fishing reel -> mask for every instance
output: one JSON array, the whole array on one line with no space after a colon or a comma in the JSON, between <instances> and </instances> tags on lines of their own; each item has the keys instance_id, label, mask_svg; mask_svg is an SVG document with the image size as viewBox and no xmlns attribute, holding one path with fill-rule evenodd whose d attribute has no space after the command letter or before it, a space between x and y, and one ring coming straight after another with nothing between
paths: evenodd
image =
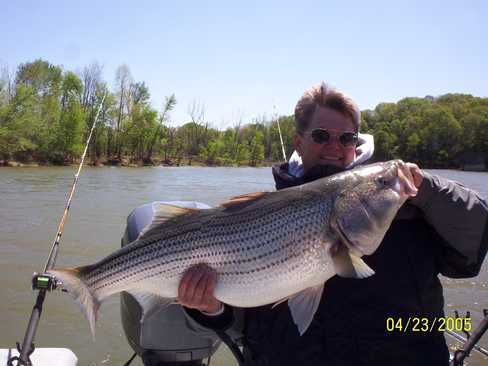
<instances>
[{"instance_id":1,"label":"fishing reel","mask_svg":"<svg viewBox=\"0 0 488 366\"><path fill-rule=\"evenodd\" d=\"M56 277L48 273L39 273L35 272L33 273L32 282L32 289L35 290L42 290L51 291L56 290L58 286L62 285L62 283L56 279Z\"/></svg>"}]
</instances>

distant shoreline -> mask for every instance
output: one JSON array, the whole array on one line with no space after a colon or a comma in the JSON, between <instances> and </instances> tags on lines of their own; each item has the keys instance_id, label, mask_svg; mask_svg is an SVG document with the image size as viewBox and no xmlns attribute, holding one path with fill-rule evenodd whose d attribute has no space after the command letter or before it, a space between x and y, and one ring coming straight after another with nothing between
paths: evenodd
<instances>
[{"instance_id":1,"label":"distant shoreline","mask_svg":"<svg viewBox=\"0 0 488 366\"><path fill-rule=\"evenodd\" d=\"M122 162L105 161L97 163L91 162L85 162L85 166L98 167L124 167L133 168L156 167L229 167L242 168L249 167L256 168L271 167L275 165L283 163L282 161L264 161L254 165L246 164L207 164L198 160L185 158L178 161L156 161L151 164L147 164L130 162L124 158ZM0 168L4 167L25 168L76 166L78 166L79 162L59 164L36 162L21 162L12 160L6 161L0 160ZM462 171L471 172L488 172L488 168L484 170L482 166L472 166L468 168L454 167L437 167L423 166L420 164L421 169L441 169Z\"/></svg>"},{"instance_id":2,"label":"distant shoreline","mask_svg":"<svg viewBox=\"0 0 488 366\"><path fill-rule=\"evenodd\" d=\"M110 161L94 162L92 161L83 163L85 166L98 167L128 167L132 168L155 167L161 166L166 167L253 167L257 168L266 167L270 167L277 164L281 164L283 161L263 161L256 164L208 164L199 160L185 158L185 159L162 161L154 161L153 163L131 162L127 159L122 159L122 161ZM0 160L0 167L30 168L45 167L79 166L79 162L60 164L41 162L24 162L13 160L4 161Z\"/></svg>"}]
</instances>

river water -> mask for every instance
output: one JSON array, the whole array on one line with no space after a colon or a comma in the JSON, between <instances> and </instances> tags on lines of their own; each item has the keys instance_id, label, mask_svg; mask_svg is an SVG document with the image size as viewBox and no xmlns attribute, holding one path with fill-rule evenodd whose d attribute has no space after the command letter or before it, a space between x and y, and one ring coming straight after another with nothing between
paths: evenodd
<instances>
[{"instance_id":1,"label":"river water","mask_svg":"<svg viewBox=\"0 0 488 366\"><path fill-rule=\"evenodd\" d=\"M57 266L76 266L94 262L119 247L127 216L133 208L148 202L158 200L194 200L214 205L227 198L248 192L274 190L270 168L249 168L151 167L145 168L85 167L82 173L66 224ZM75 171L75 167L51 167L47 168L0 168L0 276L1 280L0 325L0 348L14 347L16 341L22 340L35 297L30 288L32 272L42 270L60 219ZM124 363L132 353L123 333L120 317L118 296L111 297L102 307L97 328L96 342L92 341L87 323L70 297L62 293L49 294L46 300L36 339L37 347L65 347L73 350L79 359L78 365L119 365ZM446 314L453 316L453 310L470 311L475 325L481 318L483 308L488 308L488 261L485 262L480 275L476 278L457 280L442 278L445 290ZM484 197L488 197L488 173L436 170L430 172L456 180L476 190ZM235 361L226 349L220 349L212 359L212 365L236 365ZM488 359L473 354L469 361L470 366L486 364ZM480 342L484 347L488 347L488 334ZM449 343L454 347L457 343L448 338ZM131 364L141 366L138 359Z\"/></svg>"}]
</instances>

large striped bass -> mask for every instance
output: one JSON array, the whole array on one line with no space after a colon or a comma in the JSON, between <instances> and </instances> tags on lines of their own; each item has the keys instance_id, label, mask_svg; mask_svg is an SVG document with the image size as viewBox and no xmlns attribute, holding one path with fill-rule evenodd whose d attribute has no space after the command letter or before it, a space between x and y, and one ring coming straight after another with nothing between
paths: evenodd
<instances>
[{"instance_id":1,"label":"large striped bass","mask_svg":"<svg viewBox=\"0 0 488 366\"><path fill-rule=\"evenodd\" d=\"M377 249L398 210L408 197L416 194L416 189L404 163L398 160L361 167L299 186L275 192L257 193L236 197L218 207L204 210L186 209L169 205L161 205L153 222L135 241L92 265L50 271L79 303L88 321L93 336L99 306L108 296L124 291L131 293L140 303L146 316L176 300L179 282L185 270L194 265L204 263L213 268L219 276L214 295L220 301L238 307L253 307L287 300L294 320L301 334L307 329L317 308L325 281L337 274L344 277L361 278L371 276L375 272L359 257L371 254Z\"/></svg>"}]
</instances>

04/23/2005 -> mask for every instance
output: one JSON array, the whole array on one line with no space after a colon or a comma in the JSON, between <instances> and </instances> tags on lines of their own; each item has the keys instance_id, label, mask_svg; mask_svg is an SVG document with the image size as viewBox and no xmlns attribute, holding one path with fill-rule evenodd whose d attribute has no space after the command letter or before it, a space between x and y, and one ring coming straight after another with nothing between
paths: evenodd
<instances>
[{"instance_id":1,"label":"04/23/2005","mask_svg":"<svg viewBox=\"0 0 488 366\"><path fill-rule=\"evenodd\" d=\"M472 322L470 317L461 317L457 318L449 317L436 317L432 318L424 317L419 317L411 316L413 317L403 318L388 317L386 320L386 332L400 332L404 333L409 332L443 332L447 330L449 331L468 332L472 330Z\"/></svg>"}]
</instances>

